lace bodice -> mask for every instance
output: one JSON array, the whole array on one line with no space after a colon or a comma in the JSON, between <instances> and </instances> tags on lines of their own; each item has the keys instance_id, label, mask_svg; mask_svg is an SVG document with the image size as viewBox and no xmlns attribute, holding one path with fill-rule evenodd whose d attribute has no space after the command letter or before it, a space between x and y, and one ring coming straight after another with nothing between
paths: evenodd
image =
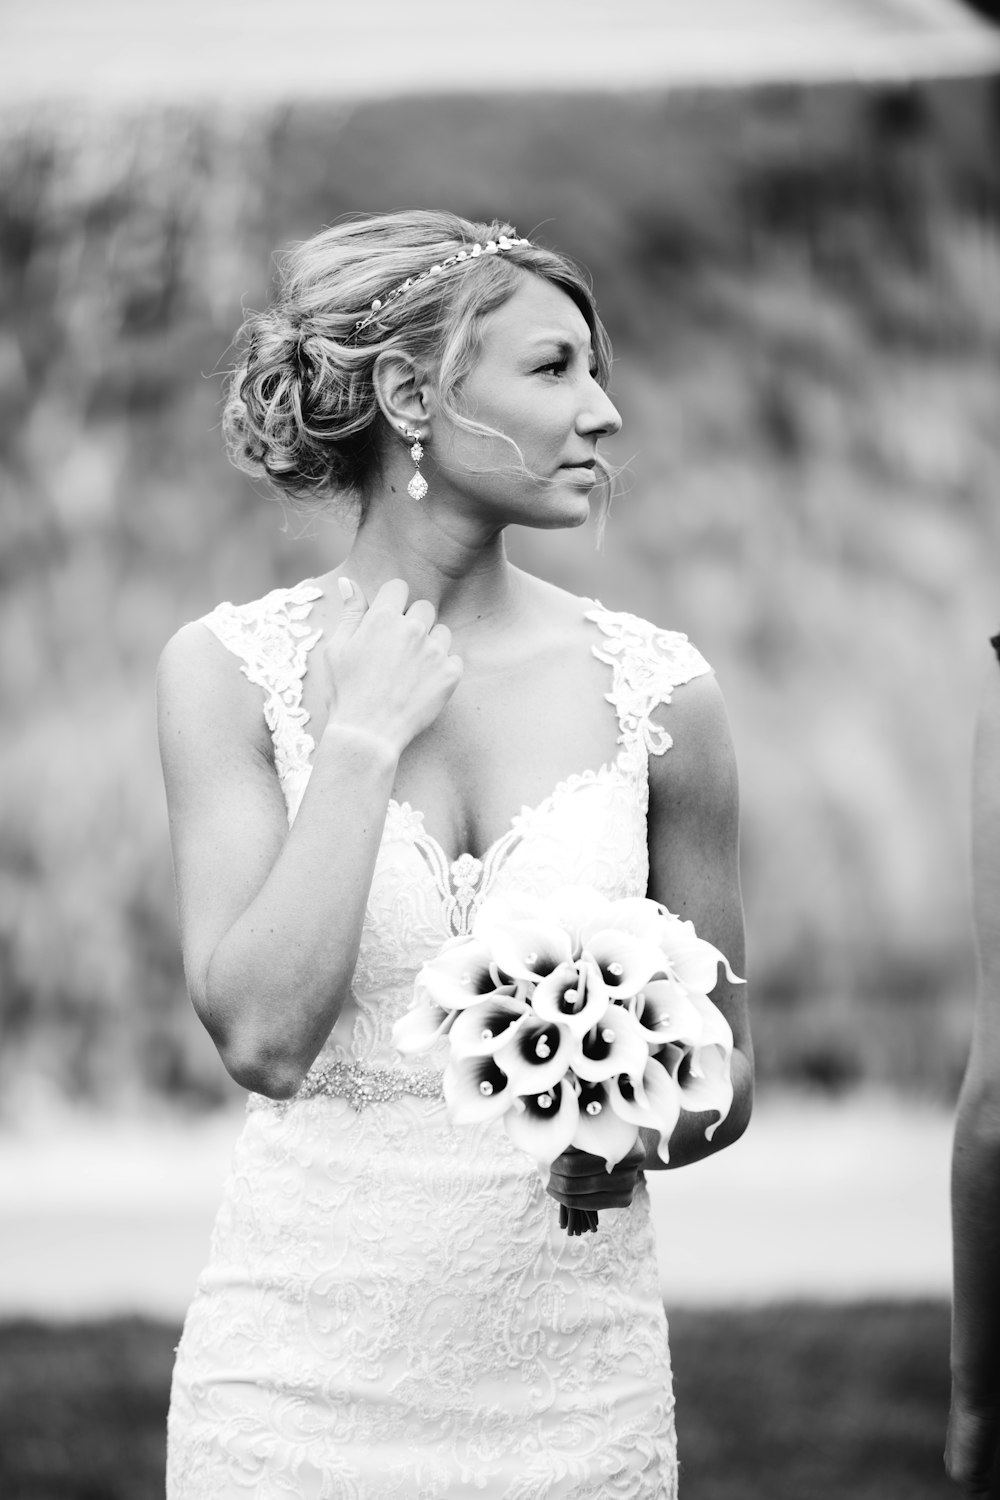
<instances>
[{"instance_id":1,"label":"lace bodice","mask_svg":"<svg viewBox=\"0 0 1000 1500\"><path fill-rule=\"evenodd\" d=\"M426 828L420 810L390 799L368 901L351 997L314 1065L315 1070L342 1060L381 1066L400 1063L391 1041L392 1024L409 1007L416 971L449 937L468 931L477 908L488 892L507 891L541 895L566 882L591 885L610 897L645 894L648 877L646 818L648 803L648 756L670 748L670 734L652 718L657 707L670 702L674 688L709 670L707 662L682 634L662 630L631 614L613 612L596 603L584 613L594 629L593 654L610 668L607 698L617 712L619 750L614 760L561 781L539 804L523 808L479 859L466 852L452 861ZM322 633L310 626L310 612L322 590L310 580L244 605L221 604L203 621L240 660L244 674L264 691L263 713L273 740L275 764L292 824L308 782L315 745L301 697L310 653Z\"/></svg>"}]
</instances>

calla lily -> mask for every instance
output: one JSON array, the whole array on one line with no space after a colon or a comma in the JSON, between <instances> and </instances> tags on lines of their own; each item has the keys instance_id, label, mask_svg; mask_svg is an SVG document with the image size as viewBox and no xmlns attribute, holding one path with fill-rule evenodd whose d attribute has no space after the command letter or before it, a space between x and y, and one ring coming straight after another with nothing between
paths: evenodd
<instances>
[{"instance_id":1,"label":"calla lily","mask_svg":"<svg viewBox=\"0 0 1000 1500\"><path fill-rule=\"evenodd\" d=\"M642 988L658 973L663 973L665 956L659 947L612 928L605 928L589 936L583 949L582 957L591 959L598 967L611 998L629 998Z\"/></svg>"},{"instance_id":2,"label":"calla lily","mask_svg":"<svg viewBox=\"0 0 1000 1500\"><path fill-rule=\"evenodd\" d=\"M571 1144L578 1149L603 1158L609 1172L625 1157L635 1144L639 1134L639 1125L626 1120L611 1108L608 1082L596 1082L582 1084L578 1100L579 1120Z\"/></svg>"},{"instance_id":3,"label":"calla lily","mask_svg":"<svg viewBox=\"0 0 1000 1500\"><path fill-rule=\"evenodd\" d=\"M579 1079L598 1082L620 1074L641 1076L649 1056L649 1047L639 1024L629 1010L620 1005L609 1005L603 1016L581 1040L579 1050L573 1060L572 1068Z\"/></svg>"},{"instance_id":4,"label":"calla lily","mask_svg":"<svg viewBox=\"0 0 1000 1500\"><path fill-rule=\"evenodd\" d=\"M454 1123L465 1124L487 1122L520 1104L517 1095L506 1075L491 1056L459 1058L452 1057L445 1067L443 1077L443 1093Z\"/></svg>"},{"instance_id":5,"label":"calla lily","mask_svg":"<svg viewBox=\"0 0 1000 1500\"><path fill-rule=\"evenodd\" d=\"M471 937L463 937L446 944L439 954L424 964L418 977L418 983L424 992L437 1004L448 1009L462 1009L495 992L498 988L489 947Z\"/></svg>"},{"instance_id":6,"label":"calla lily","mask_svg":"<svg viewBox=\"0 0 1000 1500\"><path fill-rule=\"evenodd\" d=\"M701 1009L677 980L668 978L650 981L627 1003L646 1041L654 1049L668 1042L678 1042L687 1045L695 1045L702 1040L704 1028Z\"/></svg>"},{"instance_id":7,"label":"calla lily","mask_svg":"<svg viewBox=\"0 0 1000 1500\"><path fill-rule=\"evenodd\" d=\"M578 964L565 961L538 983L532 996L532 1007L539 1017L562 1024L576 1037L581 1037L595 1025L608 1008L609 1002L608 992L596 964L585 962Z\"/></svg>"},{"instance_id":8,"label":"calla lily","mask_svg":"<svg viewBox=\"0 0 1000 1500\"><path fill-rule=\"evenodd\" d=\"M682 1109L691 1112L716 1112L719 1117L704 1130L709 1141L728 1114L732 1104L733 1092L729 1059L723 1049L714 1044L688 1050L669 1046L665 1049L667 1056L664 1060L679 1091Z\"/></svg>"},{"instance_id":9,"label":"calla lily","mask_svg":"<svg viewBox=\"0 0 1000 1500\"><path fill-rule=\"evenodd\" d=\"M670 915L665 907L647 897L630 897L607 903L601 920L589 923L581 935L584 945L592 933L609 928L630 934L640 940L659 946L661 933Z\"/></svg>"},{"instance_id":10,"label":"calla lily","mask_svg":"<svg viewBox=\"0 0 1000 1500\"><path fill-rule=\"evenodd\" d=\"M513 893L496 893L487 897L477 911L471 930L473 936L477 941L489 943L496 928L518 922L536 920L538 916L538 903L524 896Z\"/></svg>"},{"instance_id":11,"label":"calla lily","mask_svg":"<svg viewBox=\"0 0 1000 1500\"><path fill-rule=\"evenodd\" d=\"M654 1129L659 1132L658 1154L663 1162L669 1161L668 1142L679 1117L681 1106L680 1089L666 1066L656 1059L649 1057L641 1077L622 1074L608 1082L610 1108L623 1119L638 1126Z\"/></svg>"},{"instance_id":12,"label":"calla lily","mask_svg":"<svg viewBox=\"0 0 1000 1500\"><path fill-rule=\"evenodd\" d=\"M565 1074L568 1067L572 1066L577 1049L575 1039L564 1026L530 1013L518 1026L514 1036L494 1053L498 1064L509 1077L519 1095L535 1095L550 1090Z\"/></svg>"},{"instance_id":13,"label":"calla lily","mask_svg":"<svg viewBox=\"0 0 1000 1500\"><path fill-rule=\"evenodd\" d=\"M518 921L495 927L491 933L490 946L498 969L515 980L534 982L553 972L560 964L570 961L573 955L569 936L565 930L555 924L532 921Z\"/></svg>"},{"instance_id":14,"label":"calla lily","mask_svg":"<svg viewBox=\"0 0 1000 1500\"><path fill-rule=\"evenodd\" d=\"M517 1029L531 1013L526 1001L522 1000L513 986L467 1007L458 1014L449 1032L452 1055L458 1057L494 1055L499 1048L510 1042Z\"/></svg>"},{"instance_id":15,"label":"calla lily","mask_svg":"<svg viewBox=\"0 0 1000 1500\"><path fill-rule=\"evenodd\" d=\"M394 1023L392 1030L393 1044L399 1052L406 1054L418 1053L430 1050L442 1036L448 1033L457 1013L452 1010L447 1010L430 1001L415 1006Z\"/></svg>"},{"instance_id":16,"label":"calla lily","mask_svg":"<svg viewBox=\"0 0 1000 1500\"><path fill-rule=\"evenodd\" d=\"M720 1048L728 1061L731 1056L734 1044L732 1030L723 1012L704 994L693 992L689 996L691 1003L697 1010L701 1018L701 1034L696 1040L695 1046L715 1045Z\"/></svg>"},{"instance_id":17,"label":"calla lily","mask_svg":"<svg viewBox=\"0 0 1000 1500\"><path fill-rule=\"evenodd\" d=\"M582 946L582 937L585 932L600 930L614 924L609 919L613 903L590 886L565 886L551 893L534 914L546 922L552 922L566 930L569 935L574 954L578 955Z\"/></svg>"},{"instance_id":18,"label":"calla lily","mask_svg":"<svg viewBox=\"0 0 1000 1500\"><path fill-rule=\"evenodd\" d=\"M678 979L687 989L707 994L713 989L718 981L718 968L721 964L732 983L745 983L733 971L726 956L717 948L697 936L693 923L668 914L660 940L660 946L667 960L667 972Z\"/></svg>"},{"instance_id":19,"label":"calla lily","mask_svg":"<svg viewBox=\"0 0 1000 1500\"><path fill-rule=\"evenodd\" d=\"M512 1142L535 1157L541 1162L550 1163L570 1146L579 1123L579 1107L575 1090L564 1078L551 1088L523 1098L521 1110L512 1110L505 1116L505 1126Z\"/></svg>"}]
</instances>

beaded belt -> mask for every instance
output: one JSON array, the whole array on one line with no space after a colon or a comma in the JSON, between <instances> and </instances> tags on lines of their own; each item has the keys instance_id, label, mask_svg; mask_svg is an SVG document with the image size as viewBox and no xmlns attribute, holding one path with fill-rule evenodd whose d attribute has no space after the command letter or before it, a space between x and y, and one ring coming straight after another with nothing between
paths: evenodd
<instances>
[{"instance_id":1,"label":"beaded belt","mask_svg":"<svg viewBox=\"0 0 1000 1500\"><path fill-rule=\"evenodd\" d=\"M266 1104L286 1105L323 1095L345 1098L358 1112L372 1104L391 1102L407 1094L419 1098L437 1099L442 1097L442 1072L429 1068L412 1069L399 1066L375 1066L337 1061L319 1067L307 1074L300 1088L292 1099L280 1101L265 1100Z\"/></svg>"}]
</instances>

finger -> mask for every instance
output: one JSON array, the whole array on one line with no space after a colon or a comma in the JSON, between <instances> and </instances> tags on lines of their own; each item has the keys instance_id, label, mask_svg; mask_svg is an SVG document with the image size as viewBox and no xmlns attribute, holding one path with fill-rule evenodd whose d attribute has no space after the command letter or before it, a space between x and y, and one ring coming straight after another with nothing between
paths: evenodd
<instances>
[{"instance_id":1,"label":"finger","mask_svg":"<svg viewBox=\"0 0 1000 1500\"><path fill-rule=\"evenodd\" d=\"M634 1170L624 1172L616 1171L608 1174L603 1168L599 1173L577 1176L558 1171L551 1171L550 1180L568 1194L581 1194L607 1192L633 1186L637 1175Z\"/></svg>"},{"instance_id":2,"label":"finger","mask_svg":"<svg viewBox=\"0 0 1000 1500\"><path fill-rule=\"evenodd\" d=\"M547 1188L548 1195L571 1210L590 1210L594 1211L602 1209L628 1207L632 1200L634 1190L622 1188L616 1191L580 1194L575 1192L569 1193L561 1192L550 1183Z\"/></svg>"},{"instance_id":3,"label":"finger","mask_svg":"<svg viewBox=\"0 0 1000 1500\"><path fill-rule=\"evenodd\" d=\"M434 625L436 617L436 610L429 600L422 599L414 601L406 611L406 618L419 622L424 629L429 633Z\"/></svg>"},{"instance_id":4,"label":"finger","mask_svg":"<svg viewBox=\"0 0 1000 1500\"><path fill-rule=\"evenodd\" d=\"M337 576L337 587L342 602L340 615L334 635L341 634L345 636L352 634L368 609L368 602L359 584L354 580L346 576Z\"/></svg>"},{"instance_id":5,"label":"finger","mask_svg":"<svg viewBox=\"0 0 1000 1500\"><path fill-rule=\"evenodd\" d=\"M391 579L382 585L376 594L371 606L373 612L405 613L410 588L403 579Z\"/></svg>"},{"instance_id":6,"label":"finger","mask_svg":"<svg viewBox=\"0 0 1000 1500\"><path fill-rule=\"evenodd\" d=\"M438 622L429 632L427 639L445 655L449 654L451 643L451 630L446 626Z\"/></svg>"}]
</instances>

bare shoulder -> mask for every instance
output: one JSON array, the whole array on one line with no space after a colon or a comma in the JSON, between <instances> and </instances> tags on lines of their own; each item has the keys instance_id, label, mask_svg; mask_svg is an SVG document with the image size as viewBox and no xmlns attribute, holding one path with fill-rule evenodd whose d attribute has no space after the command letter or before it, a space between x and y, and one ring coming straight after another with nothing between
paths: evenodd
<instances>
[{"instance_id":1,"label":"bare shoulder","mask_svg":"<svg viewBox=\"0 0 1000 1500\"><path fill-rule=\"evenodd\" d=\"M200 619L182 626L168 641L161 654L156 677L157 710L161 749L165 761L184 744L196 744L199 749L217 750L224 744L269 755L270 741L261 711L261 692L242 674L240 661Z\"/></svg>"},{"instance_id":2,"label":"bare shoulder","mask_svg":"<svg viewBox=\"0 0 1000 1500\"><path fill-rule=\"evenodd\" d=\"M703 815L711 809L724 816L735 812L738 802L738 782L736 756L723 693L714 672L708 670L675 687L669 703L662 704L651 717L654 725L665 730L670 739L664 752L649 756L650 814L680 808Z\"/></svg>"}]
</instances>

